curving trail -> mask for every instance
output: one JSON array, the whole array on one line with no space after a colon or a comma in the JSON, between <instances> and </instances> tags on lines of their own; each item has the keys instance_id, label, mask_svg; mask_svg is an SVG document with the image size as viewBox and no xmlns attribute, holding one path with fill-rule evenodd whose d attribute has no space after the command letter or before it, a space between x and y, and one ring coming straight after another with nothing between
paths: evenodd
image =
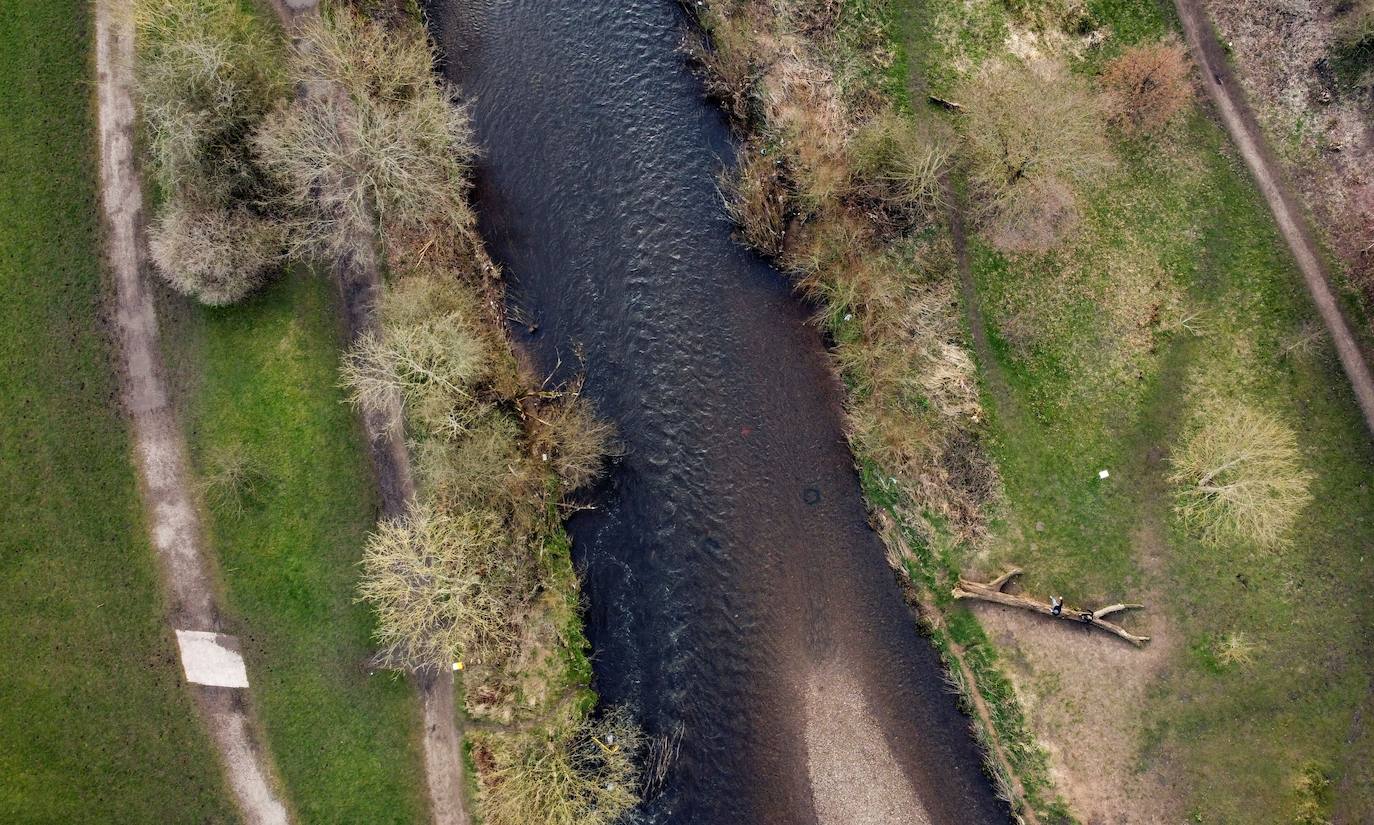
<instances>
[{"instance_id":1,"label":"curving trail","mask_svg":"<svg viewBox=\"0 0 1374 825\"><path fill-rule=\"evenodd\" d=\"M1280 231L1293 254L1309 293L1330 336L1363 414L1368 429L1374 434L1374 376L1341 311L1313 239L1295 199L1284 182L1256 119L1235 79L1211 24L1199 0L1174 0L1191 53L1201 70L1203 82L1220 118L1249 169L1273 215Z\"/></svg>"},{"instance_id":2,"label":"curving trail","mask_svg":"<svg viewBox=\"0 0 1374 825\"><path fill-rule=\"evenodd\" d=\"M412 681L421 701L423 720L422 742L432 821L437 825L469 825L471 819L467 808L464 778L463 740L455 705L455 678L450 671L413 674ZM330 266L343 301L348 342L351 346L362 334L380 329L376 309L382 286L375 240L368 226L353 226L347 253L339 255ZM368 438L369 454L379 489L384 519L405 516L416 494L403 433L386 423L399 417L400 400L396 397L393 410L384 413L364 411L363 422ZM317 0L271 0L283 27L299 48L295 33L320 14ZM309 96L327 96L342 93L324 80L307 84L299 93Z\"/></svg>"},{"instance_id":3,"label":"curving trail","mask_svg":"<svg viewBox=\"0 0 1374 825\"><path fill-rule=\"evenodd\" d=\"M166 390L156 315L143 275L145 257L141 182L134 156L133 27L130 1L104 0L95 4L101 192L106 228L106 251L114 287L115 329L120 346L121 387L132 427L141 492L164 583L170 598L168 619L177 637L182 665L197 706L223 764L227 783L243 816L250 825L285 825L291 820L280 795L260 729L250 710L247 676L235 637L222 635L210 561L203 546L203 529L189 490L191 481L185 444Z\"/></svg>"}]
</instances>

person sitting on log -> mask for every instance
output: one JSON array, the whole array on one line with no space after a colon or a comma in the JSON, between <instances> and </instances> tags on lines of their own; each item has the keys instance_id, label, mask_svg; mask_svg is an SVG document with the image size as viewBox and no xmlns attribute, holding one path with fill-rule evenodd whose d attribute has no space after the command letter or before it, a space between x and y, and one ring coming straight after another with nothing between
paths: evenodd
<instances>
[{"instance_id":1,"label":"person sitting on log","mask_svg":"<svg viewBox=\"0 0 1374 825\"><path fill-rule=\"evenodd\" d=\"M1063 601L1061 597L1057 596L1052 596L1050 604L1050 609L1051 615L1057 617L1061 615L1063 607Z\"/></svg>"},{"instance_id":2,"label":"person sitting on log","mask_svg":"<svg viewBox=\"0 0 1374 825\"><path fill-rule=\"evenodd\" d=\"M1085 624L1092 624L1094 620L1094 616L1092 612L1086 611L1081 611L1078 618Z\"/></svg>"}]
</instances>

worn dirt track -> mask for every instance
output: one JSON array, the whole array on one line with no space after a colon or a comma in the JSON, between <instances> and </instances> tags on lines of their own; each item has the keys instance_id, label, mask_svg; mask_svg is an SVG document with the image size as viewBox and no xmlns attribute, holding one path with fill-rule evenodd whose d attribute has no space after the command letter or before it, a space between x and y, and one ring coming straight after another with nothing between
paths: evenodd
<instances>
[{"instance_id":1,"label":"worn dirt track","mask_svg":"<svg viewBox=\"0 0 1374 825\"><path fill-rule=\"evenodd\" d=\"M100 152L100 183L106 229L106 253L114 287L115 329L119 345L122 394L132 426L136 462L148 524L170 603L167 619L174 630L222 631L210 562L203 546L203 529L191 495L186 446L166 389L156 314L144 277L145 254L141 182L134 154L133 29L129 0L103 0L95 4ZM188 685L222 762L229 787L245 821L253 825L285 825L290 819L280 796L261 731L251 712L247 689Z\"/></svg>"},{"instance_id":2,"label":"worn dirt track","mask_svg":"<svg viewBox=\"0 0 1374 825\"><path fill-rule=\"evenodd\" d=\"M1297 201L1284 180L1239 84L1236 80L1200 0L1174 0L1191 51L1200 69L1202 82L1215 106L1216 111L1256 182L1277 223L1279 229L1295 258L1309 293L1327 330L1362 411L1368 429L1374 434L1374 376L1340 309L1327 272Z\"/></svg>"},{"instance_id":3,"label":"worn dirt track","mask_svg":"<svg viewBox=\"0 0 1374 825\"><path fill-rule=\"evenodd\" d=\"M411 680L421 701L423 721L422 742L432 821L437 825L470 825L465 792L462 740L455 705L455 678L450 671L414 674ZM332 261L331 270L342 299L347 339L350 345L365 333L379 331L377 305L383 290L375 240L368 227L355 226L346 250ZM383 519L401 518L408 512L416 494L403 432L387 423L400 419L400 398L394 398L392 411L365 411L362 416L372 464L381 499ZM316 0L273 0L272 5L285 29L299 48L296 32L320 14ZM299 92L303 95L334 95L342 93L327 82L310 83Z\"/></svg>"}]
</instances>

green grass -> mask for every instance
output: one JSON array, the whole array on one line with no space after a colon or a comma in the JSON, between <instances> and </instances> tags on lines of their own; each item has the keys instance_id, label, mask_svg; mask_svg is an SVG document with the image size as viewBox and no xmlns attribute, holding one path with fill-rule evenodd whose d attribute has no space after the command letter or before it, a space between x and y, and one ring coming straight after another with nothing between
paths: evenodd
<instances>
[{"instance_id":1,"label":"green grass","mask_svg":"<svg viewBox=\"0 0 1374 825\"><path fill-rule=\"evenodd\" d=\"M227 823L235 820L189 695L183 690L154 561L146 536L114 374L114 354L103 327L92 79L90 3L72 0L26 3L4 0L0 8L0 233L0 352L0 660L0 820L9 823Z\"/></svg>"},{"instance_id":2,"label":"green grass","mask_svg":"<svg viewBox=\"0 0 1374 825\"><path fill-rule=\"evenodd\" d=\"M254 697L289 798L301 822L413 823L426 818L418 701L405 679L392 672L370 669L372 611L355 601L361 549L376 516L375 487L364 451L364 436L338 386L339 310L332 285L324 279L293 273L238 306L220 309L180 307L178 329L168 335L167 345L190 393L187 426L199 475L206 476L217 450L242 449L264 478L239 515L224 507L210 515L211 538L220 561L229 610L235 618L254 683Z\"/></svg>"},{"instance_id":3,"label":"green grass","mask_svg":"<svg viewBox=\"0 0 1374 825\"><path fill-rule=\"evenodd\" d=\"M1374 583L1368 573L1368 548L1374 545L1374 495L1368 484L1374 453L1334 354L1325 343L1311 356L1279 356L1315 314L1267 210L1219 128L1198 113L1155 144L1119 145L1120 168L1083 197L1083 233L1071 247L1041 259L1007 257L974 241L975 278L1009 396L988 396L992 451L1004 481L1005 501L994 524L987 565L1023 564L1029 592L1060 592L1072 603L1115 601L1154 585L1166 601L1151 608L1168 614L1185 638L1180 651L1145 711L1140 736L1141 768L1171 760L1188 781L1183 790L1190 813L1205 822L1290 822L1302 801L1301 779L1315 769L1337 783L1349 772L1351 793L1369 795L1371 768L1345 752L1355 715L1374 678L1369 646L1361 631L1374 617ZM1296 427L1307 465L1318 474L1314 503L1301 515L1294 542L1275 551L1235 542L1212 547L1195 541L1170 515L1167 454L1191 409L1187 391L1200 383L1265 406ZM979 32L994 31L1000 16L994 2L966 5L968 29L950 39L958 24L929 25L933 14L914 2L905 32L937 92L991 52ZM1173 20L1153 2L1092 0L1089 12L1118 37L1075 67L1087 73L1122 44L1157 38L1173 30ZM1148 569L1134 530L1151 519L1160 525L1162 550L1157 572ZM1233 632L1255 647L1252 664L1226 664L1216 656L1218 640ZM1165 329L1168 319L1201 310L1205 335ZM1367 799L1347 800L1352 810L1374 803Z\"/></svg>"}]
</instances>

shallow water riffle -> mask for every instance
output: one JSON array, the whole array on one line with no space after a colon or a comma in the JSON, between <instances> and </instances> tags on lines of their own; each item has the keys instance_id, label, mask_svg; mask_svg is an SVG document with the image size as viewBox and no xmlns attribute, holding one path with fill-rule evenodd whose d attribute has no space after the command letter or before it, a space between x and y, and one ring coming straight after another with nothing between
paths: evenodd
<instances>
[{"instance_id":1,"label":"shallow water riffle","mask_svg":"<svg viewBox=\"0 0 1374 825\"><path fill-rule=\"evenodd\" d=\"M967 723L943 683L937 655L919 633L867 519L853 462L842 433L841 396L820 336L780 273L733 242L716 178L734 153L728 130L679 50L687 22L672 0L457 0L430 5L432 24L446 56L446 71L471 99L480 144L478 199L483 235L507 274L516 334L542 370L565 377L586 370L586 395L617 428L626 452L570 525L585 583L597 689L607 703L632 703L651 735L681 734L680 757L643 813L653 823L993 823L1009 818L981 772Z\"/></svg>"}]
</instances>

